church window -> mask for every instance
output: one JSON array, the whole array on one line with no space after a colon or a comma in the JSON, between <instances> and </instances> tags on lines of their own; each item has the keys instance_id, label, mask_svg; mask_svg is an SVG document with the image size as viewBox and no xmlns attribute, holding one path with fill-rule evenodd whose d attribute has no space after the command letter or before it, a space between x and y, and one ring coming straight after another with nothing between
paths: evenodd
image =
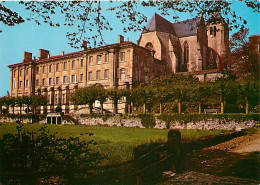
<instances>
[{"instance_id":1,"label":"church window","mask_svg":"<svg viewBox=\"0 0 260 185\"><path fill-rule=\"evenodd\" d=\"M145 45L145 49L146 48L152 51L153 50L153 46L151 42L149 42Z\"/></svg>"},{"instance_id":2,"label":"church window","mask_svg":"<svg viewBox=\"0 0 260 185\"><path fill-rule=\"evenodd\" d=\"M213 29L214 28L210 27L210 35L213 35Z\"/></svg>"},{"instance_id":3,"label":"church window","mask_svg":"<svg viewBox=\"0 0 260 185\"><path fill-rule=\"evenodd\" d=\"M216 36L216 32L217 32L216 26L214 26L214 36Z\"/></svg>"},{"instance_id":4,"label":"church window","mask_svg":"<svg viewBox=\"0 0 260 185\"><path fill-rule=\"evenodd\" d=\"M188 63L189 61L189 47L187 43L188 42L185 42L184 47L184 63Z\"/></svg>"}]
</instances>

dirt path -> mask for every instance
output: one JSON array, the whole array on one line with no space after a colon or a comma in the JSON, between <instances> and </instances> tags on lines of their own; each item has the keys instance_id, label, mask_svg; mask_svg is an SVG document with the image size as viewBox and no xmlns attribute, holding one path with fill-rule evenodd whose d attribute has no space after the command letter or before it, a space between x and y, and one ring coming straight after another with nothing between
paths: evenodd
<instances>
[{"instance_id":1,"label":"dirt path","mask_svg":"<svg viewBox=\"0 0 260 185\"><path fill-rule=\"evenodd\" d=\"M177 175L162 184L162 185L177 184L244 184L260 184L260 180L259 176L260 172L260 155L259 157L260 149L260 134L256 134L252 135L247 135L235 138L229 141L210 147L199 150L189 154L183 162L184 170L185 171L183 174Z\"/></svg>"}]
</instances>

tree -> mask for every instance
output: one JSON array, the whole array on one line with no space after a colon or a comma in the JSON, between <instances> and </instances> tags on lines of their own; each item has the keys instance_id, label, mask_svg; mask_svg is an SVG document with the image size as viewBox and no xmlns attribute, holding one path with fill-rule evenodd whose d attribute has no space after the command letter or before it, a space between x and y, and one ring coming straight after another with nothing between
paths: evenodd
<instances>
[{"instance_id":1,"label":"tree","mask_svg":"<svg viewBox=\"0 0 260 185\"><path fill-rule=\"evenodd\" d=\"M97 93L97 100L99 100L101 105L101 114L103 114L103 105L106 100L107 100L108 96L108 91L103 88L105 87L96 87Z\"/></svg>"},{"instance_id":2,"label":"tree","mask_svg":"<svg viewBox=\"0 0 260 185\"><path fill-rule=\"evenodd\" d=\"M172 99L171 94L170 94L168 89L166 88L168 87L160 86L158 88L157 86L154 90L154 95L155 99L160 105L160 114L164 113L163 112L163 103L171 100Z\"/></svg>"},{"instance_id":3,"label":"tree","mask_svg":"<svg viewBox=\"0 0 260 185\"><path fill-rule=\"evenodd\" d=\"M42 106L46 106L47 104L47 98L46 96L38 95L33 95L35 96L30 96L31 100L31 104L33 108L33 112L35 115L37 107Z\"/></svg>"},{"instance_id":4,"label":"tree","mask_svg":"<svg viewBox=\"0 0 260 185\"><path fill-rule=\"evenodd\" d=\"M257 48L259 44L259 38L255 37L255 38L248 39L249 29L244 29L233 34L230 40L230 43L231 55L228 62L229 68L238 78L246 78L250 76L256 79L260 78L259 77L259 69L260 53L258 49L257 51Z\"/></svg>"},{"instance_id":5,"label":"tree","mask_svg":"<svg viewBox=\"0 0 260 185\"><path fill-rule=\"evenodd\" d=\"M249 112L249 103L258 102L259 104L259 82L256 80L245 80L241 82L240 83L238 88L238 92L239 96L243 103L243 99L244 101L246 106L245 111L246 114L250 113Z\"/></svg>"},{"instance_id":6,"label":"tree","mask_svg":"<svg viewBox=\"0 0 260 185\"><path fill-rule=\"evenodd\" d=\"M113 99L113 107L114 105L113 113L116 114L118 113L118 100L121 99L119 98L123 96L123 91L118 89L109 89L108 92L108 96L112 101Z\"/></svg>"},{"instance_id":7,"label":"tree","mask_svg":"<svg viewBox=\"0 0 260 185\"><path fill-rule=\"evenodd\" d=\"M94 86L89 86L91 87L88 87L76 89L74 93L72 94L71 99L72 103L76 104L77 105L84 105L88 104L89 105L90 113L91 115L93 112L93 105L95 101L96 100L97 100L98 89Z\"/></svg>"},{"instance_id":8,"label":"tree","mask_svg":"<svg viewBox=\"0 0 260 185\"><path fill-rule=\"evenodd\" d=\"M237 15L236 10L232 10L233 1L141 1L124 1L110 2L110 8L104 9L102 5L109 2L97 1L22 1L18 2L25 7L19 7L22 9L24 8L30 12L30 17L25 17L23 18L15 12L7 8L1 2L0 11L0 21L11 26L24 22L24 20L33 21L38 25L45 23L53 27L68 26L76 28L72 32L68 32L66 36L69 40L72 47L79 48L82 40L85 40L94 47L105 44L102 33L107 30L112 32L115 28L105 14L109 12L114 12L114 18L123 24L122 29L125 33L131 31L142 31L143 27L142 23L147 22L147 18L143 13L142 9L151 7L156 8L163 15L173 15L173 21L178 19L178 13L185 12L192 14L199 17L203 14L206 20L209 19L209 23L219 21L212 16L213 12L218 12L224 16L226 22L230 25L230 29L242 27L247 23L243 18ZM254 11L252 12L259 12L259 2L256 0L246 0L241 2ZM62 15L58 22L55 22L55 18L56 14ZM117 25L114 26L118 29Z\"/></svg>"},{"instance_id":9,"label":"tree","mask_svg":"<svg viewBox=\"0 0 260 185\"><path fill-rule=\"evenodd\" d=\"M198 85L192 88L189 95L191 98L191 100L198 103L198 113L201 114L202 112L202 103L207 100L210 95L210 89L211 91L210 83L208 82L203 82L205 83L200 82L199 84L198 82Z\"/></svg>"},{"instance_id":10,"label":"tree","mask_svg":"<svg viewBox=\"0 0 260 185\"><path fill-rule=\"evenodd\" d=\"M16 98L16 103L19 107L20 114L22 114L22 107L25 103L24 97L22 96L20 96Z\"/></svg>"},{"instance_id":11,"label":"tree","mask_svg":"<svg viewBox=\"0 0 260 185\"><path fill-rule=\"evenodd\" d=\"M0 115L2 115L2 109L4 105L4 97L1 97L0 100Z\"/></svg>"}]
</instances>

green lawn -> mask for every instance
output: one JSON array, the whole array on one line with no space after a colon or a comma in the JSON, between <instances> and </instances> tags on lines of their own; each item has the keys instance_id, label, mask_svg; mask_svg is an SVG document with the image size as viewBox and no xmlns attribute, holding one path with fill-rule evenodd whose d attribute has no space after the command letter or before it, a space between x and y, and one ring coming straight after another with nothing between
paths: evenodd
<instances>
[{"instance_id":1,"label":"green lawn","mask_svg":"<svg viewBox=\"0 0 260 185\"><path fill-rule=\"evenodd\" d=\"M133 128L111 127L105 127L97 126L89 127L91 126L59 125L48 125L47 128L52 133L58 132L57 135L63 137L78 136L82 133L93 133L93 136L82 136L82 139L87 140L90 138L94 140L97 144L93 149L102 153L108 156L108 160L104 161L104 164L112 164L117 163L128 160L132 158L132 152L134 147L144 143L152 141L160 140L167 141L167 134L169 130L149 129ZM203 136L223 133L225 131L216 130L212 131L198 130L181 130L183 140L184 139L195 139ZM1 123L0 130L0 138L7 133L16 133L16 123ZM33 130L36 131L43 125L41 124L25 124L23 129L31 131Z\"/></svg>"}]
</instances>

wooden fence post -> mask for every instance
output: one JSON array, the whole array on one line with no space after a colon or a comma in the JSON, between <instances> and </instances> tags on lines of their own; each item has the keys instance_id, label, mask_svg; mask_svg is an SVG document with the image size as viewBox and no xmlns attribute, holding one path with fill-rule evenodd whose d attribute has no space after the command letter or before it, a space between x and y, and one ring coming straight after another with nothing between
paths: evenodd
<instances>
[{"instance_id":1,"label":"wooden fence post","mask_svg":"<svg viewBox=\"0 0 260 185\"><path fill-rule=\"evenodd\" d=\"M170 130L168 133L167 150L168 154L173 156L169 159L171 159L171 168L173 172L180 173L181 171L181 134L179 130Z\"/></svg>"}]
</instances>

